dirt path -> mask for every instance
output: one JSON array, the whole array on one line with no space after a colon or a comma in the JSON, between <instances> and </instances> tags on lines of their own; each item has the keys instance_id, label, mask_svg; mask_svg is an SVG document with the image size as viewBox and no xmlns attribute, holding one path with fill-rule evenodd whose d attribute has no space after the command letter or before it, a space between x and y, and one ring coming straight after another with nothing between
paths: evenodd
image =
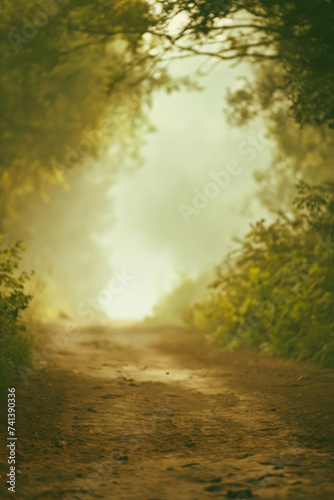
<instances>
[{"instance_id":1,"label":"dirt path","mask_svg":"<svg viewBox=\"0 0 334 500\"><path fill-rule=\"evenodd\" d=\"M52 361L42 362L38 374L29 378L28 385L17 383L18 470L16 499L58 499L191 500L204 500L213 498L330 499L334 497L333 470L334 463L333 372L287 361L260 357L247 352L223 353L206 346L201 335L170 328L160 328L95 326L87 328L65 345ZM51 335L57 334L63 327L43 326L40 331L48 346L52 341ZM10 495L4 487L7 471L7 464L1 466L1 494L4 499ZM1 464L6 458L1 454Z\"/></svg>"}]
</instances>

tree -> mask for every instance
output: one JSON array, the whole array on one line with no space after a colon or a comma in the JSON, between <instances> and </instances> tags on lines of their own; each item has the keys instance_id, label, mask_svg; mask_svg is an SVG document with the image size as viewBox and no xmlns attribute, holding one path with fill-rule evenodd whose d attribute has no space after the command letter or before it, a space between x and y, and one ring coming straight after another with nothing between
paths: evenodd
<instances>
[{"instance_id":1,"label":"tree","mask_svg":"<svg viewBox=\"0 0 334 500\"><path fill-rule=\"evenodd\" d=\"M47 182L57 182L62 176L52 166L75 145L80 144L85 131L98 128L104 118L114 114L117 109L131 110L131 116L136 115L136 130L143 116L143 103L147 102L153 89L160 86L171 88L176 85L167 76L166 65L172 58L204 55L226 61L250 60L253 64L273 59L281 72L279 87L283 92L299 124L323 124L332 126L334 116L332 84L333 78L333 2L325 0L284 2L261 0L222 1L218 0L196 2L163 0L153 4L140 0L131 1L79 0L74 3L52 0L37 5L31 0L14 4L6 0L2 3L2 17L0 22L1 42L4 55L0 80L2 118L0 122L0 173L2 180L0 213L15 211L14 201L17 195L37 189L42 193ZM97 154L99 147L93 144L93 153ZM171 29L171 22L180 27Z\"/></svg>"},{"instance_id":2,"label":"tree","mask_svg":"<svg viewBox=\"0 0 334 500\"><path fill-rule=\"evenodd\" d=\"M272 140L272 159L268 168L256 172L255 176L258 183L258 194L263 204L271 209L279 206L283 209L291 209L291 203L296 193L295 187L296 180L301 179L312 184L319 184L325 181L334 180L334 174L332 162L334 151L334 131L326 125L306 124L301 128L295 120L291 113L289 100L285 93L284 82L284 74L279 66L274 61L262 62L254 72L252 79L245 78L241 86L232 92L227 93L225 112L231 124L241 127L251 123L253 119L260 116L267 127L267 138Z\"/></svg>"},{"instance_id":3,"label":"tree","mask_svg":"<svg viewBox=\"0 0 334 500\"><path fill-rule=\"evenodd\" d=\"M0 123L0 158L1 194L0 220L6 213L14 214L17 197L38 190L43 197L47 184L62 181L65 171L81 164L85 156L97 154L114 142L131 142L133 147L139 136L141 128L146 123L145 107L154 88L170 84L165 73L151 74L151 58L148 53L149 46L142 38L147 26L152 23L149 6L143 1L126 2L82 1L74 3L54 0L37 4L31 0L25 2L21 1L15 4L6 0L2 5L2 17L0 23L2 58L0 82L0 104L2 112ZM92 29L92 19L97 24L106 26L116 34L107 37L103 34L93 38L81 29L87 25ZM94 131L106 131L107 140L101 141L94 138ZM78 155L78 147L83 153ZM107 118L110 123L105 127Z\"/></svg>"},{"instance_id":4,"label":"tree","mask_svg":"<svg viewBox=\"0 0 334 500\"><path fill-rule=\"evenodd\" d=\"M334 60L334 6L332 0L296 0L287 2L264 0L198 0L191 3L187 0L173 1L164 0L160 3L162 10L161 22L149 31L165 39L167 48L177 50L185 57L202 54L225 61L235 61L248 60L253 64L271 60L278 65L283 76L280 80L285 96L289 99L292 112L299 124L325 124L334 128L334 103L333 92ZM180 20L180 29L175 33L171 34L167 27L178 15Z\"/></svg>"},{"instance_id":5,"label":"tree","mask_svg":"<svg viewBox=\"0 0 334 500\"><path fill-rule=\"evenodd\" d=\"M0 231L8 234L9 243L24 238L29 248L25 258L25 264L38 270L38 278L59 287L61 299L71 297L76 304L105 287L110 270L111 239L102 243L99 233L109 234L113 219L110 189L121 169L126 170L130 157L132 168L139 165L138 150L144 134L148 129L147 111L153 91L158 88L175 89L180 83L169 78L165 68L155 65L156 43L143 36L155 22L151 5L142 0L125 2L114 0L42 1L37 4L31 0L14 4L6 0L2 4L2 16L0 22L2 57L0 78L0 103L2 110L0 121ZM60 223L64 234L62 239L56 229ZM98 157L102 160L98 163L88 159Z\"/></svg>"}]
</instances>

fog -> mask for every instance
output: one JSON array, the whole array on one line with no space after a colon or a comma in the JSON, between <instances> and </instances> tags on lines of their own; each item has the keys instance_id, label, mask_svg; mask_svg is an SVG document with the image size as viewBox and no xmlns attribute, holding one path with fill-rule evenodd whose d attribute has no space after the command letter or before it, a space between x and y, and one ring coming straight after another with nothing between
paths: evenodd
<instances>
[{"instance_id":1,"label":"fog","mask_svg":"<svg viewBox=\"0 0 334 500\"><path fill-rule=\"evenodd\" d=\"M246 233L250 222L264 212L254 195L256 184L253 178L254 171L266 167L270 159L270 144L262 135L262 124L259 119L251 128L236 128L228 124L223 111L226 88L235 89L247 68L243 65L234 68L222 63L200 80L203 90L190 92L185 89L169 95L161 92L155 94L150 118L157 131L148 135L142 154L144 158L144 165L131 175L121 174L113 188L115 223L112 233L113 245L112 263L118 269L126 269L133 278L128 285L106 308L108 316L120 318L141 318L150 313L157 300L174 286L180 274L195 277L199 273L219 263L233 245L233 238ZM239 163L233 175L225 176L221 188L206 187L213 180L209 173L227 172L231 163ZM172 69L175 75L194 74L199 62L189 61L175 63ZM194 188L197 194L197 209L193 210ZM205 188L212 197L205 200L198 192L204 194Z\"/></svg>"},{"instance_id":2,"label":"fog","mask_svg":"<svg viewBox=\"0 0 334 500\"><path fill-rule=\"evenodd\" d=\"M132 139L126 115L132 109L131 97L124 95L124 109L110 115L114 125L110 143L99 156L87 157L82 164L66 173L66 182L28 191L17 206L18 218L7 220L8 243L23 239L27 247L22 267L37 270L29 290L34 296L31 310L37 309L39 314L56 317L60 314L77 315L88 320L95 320L102 312L113 319L141 319L150 314L152 307L184 277L194 278L216 266L233 247L235 238L246 233L250 222L266 211L255 196L257 185L253 177L254 171L269 167L271 154L271 144L263 133L264 127L260 119L252 121L252 127L233 127L227 121L224 112L226 88L236 89L241 83L241 76L250 73L247 65L232 67L225 63L208 67L205 62L196 58L173 62L171 66L172 76L194 76L200 67L202 76L197 78L202 90L190 90L186 86L169 94L161 90L153 92L152 106L148 108L148 120L155 130L150 132L134 129ZM64 151L60 149L58 163L68 150L78 151L78 143L68 141ZM139 147L141 161L130 152Z\"/></svg>"}]
</instances>

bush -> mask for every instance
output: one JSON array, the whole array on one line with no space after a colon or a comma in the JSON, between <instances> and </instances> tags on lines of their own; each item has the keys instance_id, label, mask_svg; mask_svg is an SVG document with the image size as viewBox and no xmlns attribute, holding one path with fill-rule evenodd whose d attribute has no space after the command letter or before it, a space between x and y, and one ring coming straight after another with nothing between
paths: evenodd
<instances>
[{"instance_id":1,"label":"bush","mask_svg":"<svg viewBox=\"0 0 334 500\"><path fill-rule=\"evenodd\" d=\"M216 343L231 350L243 346L255 347L265 352L301 360L310 360L326 367L334 366L334 272L333 267L334 245L334 183L312 187L302 182L298 187L298 195L295 201L295 209L290 215L279 213L276 221L268 225L262 220L254 224L251 231L240 243L239 249L231 254L218 270L216 281L210 285L213 290L212 294L193 308L193 316L196 326L212 333Z\"/></svg>"},{"instance_id":2,"label":"bush","mask_svg":"<svg viewBox=\"0 0 334 500\"><path fill-rule=\"evenodd\" d=\"M0 267L0 316L1 320L0 327L0 387L6 386L12 379L15 375L18 365L23 364L29 367L32 342L30 335L27 333L21 318L22 311L27 308L31 297L24 292L24 286L30 276L27 272L18 273L18 267L21 252L25 250L19 241L11 248L1 248Z\"/></svg>"},{"instance_id":3,"label":"bush","mask_svg":"<svg viewBox=\"0 0 334 500\"><path fill-rule=\"evenodd\" d=\"M158 303L153 308L152 314L144 319L147 324L160 325L181 325L185 322L191 326L192 310L192 304L196 301L200 300L205 296L208 285L212 280L214 276L213 272L205 272L193 279L186 276L180 275L177 285L169 292L161 297Z\"/></svg>"}]
</instances>

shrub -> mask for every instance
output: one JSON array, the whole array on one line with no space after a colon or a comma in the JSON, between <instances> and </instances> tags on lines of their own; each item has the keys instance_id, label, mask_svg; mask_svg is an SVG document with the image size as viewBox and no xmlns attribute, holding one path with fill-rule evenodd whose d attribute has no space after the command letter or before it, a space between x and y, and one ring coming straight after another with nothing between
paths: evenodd
<instances>
[{"instance_id":1,"label":"shrub","mask_svg":"<svg viewBox=\"0 0 334 500\"><path fill-rule=\"evenodd\" d=\"M28 307L31 296L26 294L23 287L30 276L27 272L18 273L18 268L21 252L25 250L19 241L11 248L1 248L0 265L0 316L1 320L0 327L0 387L7 385L14 376L17 368L20 364L29 365L30 353L32 342L30 335L27 332L21 318L22 311Z\"/></svg>"},{"instance_id":2,"label":"shrub","mask_svg":"<svg viewBox=\"0 0 334 500\"><path fill-rule=\"evenodd\" d=\"M334 366L334 272L333 268L334 252L334 184L328 183L322 186L310 186L302 182L298 187L298 195L295 201L295 208L290 215L279 213L276 222L267 225L264 220L254 223L250 232L240 243L239 249L228 257L219 268L215 282L210 285L214 292L202 302L194 306L194 315L197 326L212 333L216 343L232 350L242 346L254 347L269 353L294 358L300 360L310 360L327 367Z\"/></svg>"}]
</instances>

